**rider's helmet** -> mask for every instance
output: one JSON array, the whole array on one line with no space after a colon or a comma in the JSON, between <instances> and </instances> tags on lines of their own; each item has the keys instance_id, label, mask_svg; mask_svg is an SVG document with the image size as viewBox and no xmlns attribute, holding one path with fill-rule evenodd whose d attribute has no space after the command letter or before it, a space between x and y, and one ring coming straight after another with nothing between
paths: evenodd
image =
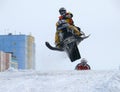
<instances>
[{"instance_id":1,"label":"rider's helmet","mask_svg":"<svg viewBox=\"0 0 120 92\"><path fill-rule=\"evenodd\" d=\"M83 59L82 57L81 62L83 65L87 64L87 61L84 57Z\"/></svg>"},{"instance_id":2,"label":"rider's helmet","mask_svg":"<svg viewBox=\"0 0 120 92\"><path fill-rule=\"evenodd\" d=\"M59 11L60 15L64 16L66 13L66 9L63 7L59 9Z\"/></svg>"}]
</instances>

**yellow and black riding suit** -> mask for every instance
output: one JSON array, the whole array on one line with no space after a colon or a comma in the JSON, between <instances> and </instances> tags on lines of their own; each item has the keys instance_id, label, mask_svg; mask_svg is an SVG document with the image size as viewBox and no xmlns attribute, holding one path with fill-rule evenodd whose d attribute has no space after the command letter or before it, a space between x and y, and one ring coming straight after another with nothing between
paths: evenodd
<instances>
[{"instance_id":1,"label":"yellow and black riding suit","mask_svg":"<svg viewBox=\"0 0 120 92\"><path fill-rule=\"evenodd\" d=\"M80 36L81 34L79 29L77 28L79 27L74 26L74 23L72 19L73 15L69 12L68 13L67 12L65 16L61 16L59 17L59 21L61 20L65 20L69 25L68 27L73 30L75 35ZM56 26L57 30L55 34L55 44L58 48L59 46L60 41L59 32L61 32L64 30L58 30L59 22L58 23L57 21Z\"/></svg>"}]
</instances>

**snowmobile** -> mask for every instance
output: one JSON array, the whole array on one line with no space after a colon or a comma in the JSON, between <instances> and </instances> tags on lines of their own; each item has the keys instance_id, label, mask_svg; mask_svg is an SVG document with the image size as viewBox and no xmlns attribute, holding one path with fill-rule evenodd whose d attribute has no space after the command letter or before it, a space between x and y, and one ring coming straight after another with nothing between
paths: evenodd
<instances>
[{"instance_id":1,"label":"snowmobile","mask_svg":"<svg viewBox=\"0 0 120 92\"><path fill-rule=\"evenodd\" d=\"M57 47L51 46L49 42L45 42L46 45L49 49L57 51L62 51L66 52L68 56L71 61L72 62L73 62L81 58L81 56L78 48L78 44L82 41L90 36L91 35L85 36L86 35L80 36L76 36L73 32L73 30L69 28L69 24L67 23L62 23L62 26L57 28L59 29L57 30L61 30L63 31L59 32L60 41L59 48Z\"/></svg>"}]
</instances>

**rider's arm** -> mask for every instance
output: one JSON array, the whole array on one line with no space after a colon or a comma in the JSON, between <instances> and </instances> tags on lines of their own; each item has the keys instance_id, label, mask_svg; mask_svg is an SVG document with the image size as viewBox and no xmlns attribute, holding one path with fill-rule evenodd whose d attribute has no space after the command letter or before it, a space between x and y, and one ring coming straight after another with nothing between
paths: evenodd
<instances>
[{"instance_id":1,"label":"rider's arm","mask_svg":"<svg viewBox=\"0 0 120 92\"><path fill-rule=\"evenodd\" d=\"M72 18L73 16L73 14L69 12L67 13L66 14L66 18Z\"/></svg>"}]
</instances>

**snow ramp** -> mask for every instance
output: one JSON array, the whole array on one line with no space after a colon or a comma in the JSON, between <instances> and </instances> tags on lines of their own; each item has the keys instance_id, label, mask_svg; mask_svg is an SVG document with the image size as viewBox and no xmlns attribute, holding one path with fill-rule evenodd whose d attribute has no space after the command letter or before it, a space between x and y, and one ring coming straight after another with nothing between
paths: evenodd
<instances>
[{"instance_id":1,"label":"snow ramp","mask_svg":"<svg viewBox=\"0 0 120 92\"><path fill-rule=\"evenodd\" d=\"M20 70L22 71L11 71L1 72L0 75L0 92L120 92L120 71L116 70L108 71L97 71L93 70L83 71L78 71L74 70L70 71L50 71L44 72L40 71Z\"/></svg>"}]
</instances>

